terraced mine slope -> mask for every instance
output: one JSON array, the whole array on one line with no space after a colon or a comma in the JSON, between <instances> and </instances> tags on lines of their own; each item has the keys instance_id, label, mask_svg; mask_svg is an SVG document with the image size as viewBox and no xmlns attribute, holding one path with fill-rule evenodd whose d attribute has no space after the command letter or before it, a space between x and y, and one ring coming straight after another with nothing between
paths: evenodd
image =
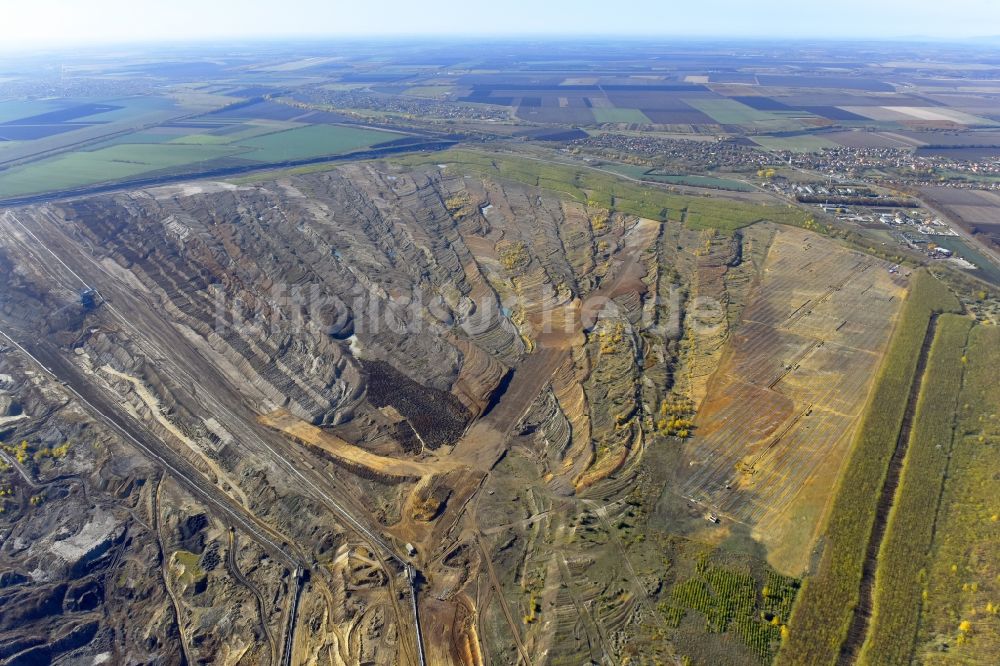
<instances>
[{"instance_id":1,"label":"terraced mine slope","mask_svg":"<svg viewBox=\"0 0 1000 666\"><path fill-rule=\"evenodd\" d=\"M801 222L798 211L731 199L716 226L712 206L701 205L698 224L683 224L684 209L655 220L612 207L581 179L571 197L540 180L413 161L358 163L256 183L193 183L10 209L0 213L0 262L6 282L0 297L0 503L0 644L11 663L99 658L113 663L148 662L455 664L767 663L777 652L832 482L906 288L905 276L811 232L766 221Z\"/></svg>"}]
</instances>

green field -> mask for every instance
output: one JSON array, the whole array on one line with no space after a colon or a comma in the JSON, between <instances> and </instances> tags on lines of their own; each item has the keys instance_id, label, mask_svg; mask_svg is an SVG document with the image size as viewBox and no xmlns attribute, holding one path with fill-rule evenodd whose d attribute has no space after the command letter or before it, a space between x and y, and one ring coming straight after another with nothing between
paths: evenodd
<instances>
[{"instance_id":1,"label":"green field","mask_svg":"<svg viewBox=\"0 0 1000 666\"><path fill-rule=\"evenodd\" d=\"M402 94L406 95L439 99L443 98L454 89L454 86L448 85L421 85L417 86L413 86L405 90Z\"/></svg>"},{"instance_id":2,"label":"green field","mask_svg":"<svg viewBox=\"0 0 1000 666\"><path fill-rule=\"evenodd\" d=\"M222 145L234 142L236 139L226 135L200 134L191 134L170 138L168 142L173 144L192 145Z\"/></svg>"},{"instance_id":3,"label":"green field","mask_svg":"<svg viewBox=\"0 0 1000 666\"><path fill-rule=\"evenodd\" d=\"M599 123L615 123L638 124L651 124L650 119L638 109L624 108L592 108L591 110L595 119Z\"/></svg>"},{"instance_id":4,"label":"green field","mask_svg":"<svg viewBox=\"0 0 1000 666\"><path fill-rule=\"evenodd\" d=\"M264 120L255 120L239 124L240 131L231 132L221 135L227 138L232 142L240 142L246 139L298 128L304 125L290 121Z\"/></svg>"},{"instance_id":5,"label":"green field","mask_svg":"<svg viewBox=\"0 0 1000 666\"><path fill-rule=\"evenodd\" d=\"M238 153L241 149L228 146L206 146L159 143L155 144L122 144L93 151L81 151L34 163L5 172L0 177L0 197L9 197L54 190L68 189L127 178L158 170L203 162Z\"/></svg>"},{"instance_id":6,"label":"green field","mask_svg":"<svg viewBox=\"0 0 1000 666\"><path fill-rule=\"evenodd\" d=\"M13 100L0 102L0 122L8 122L48 112L58 108L58 106L42 101L28 101Z\"/></svg>"},{"instance_id":7,"label":"green field","mask_svg":"<svg viewBox=\"0 0 1000 666\"><path fill-rule=\"evenodd\" d=\"M97 150L123 144L145 144L166 143L179 138L177 134L163 133L158 132L154 129L119 136L99 143L90 147L90 150Z\"/></svg>"},{"instance_id":8,"label":"green field","mask_svg":"<svg viewBox=\"0 0 1000 666\"><path fill-rule=\"evenodd\" d=\"M774 131L801 129L803 125L796 120L765 111L757 110L749 106L730 99L716 99L690 98L683 101L704 113L720 124L739 125Z\"/></svg>"},{"instance_id":9,"label":"green field","mask_svg":"<svg viewBox=\"0 0 1000 666\"><path fill-rule=\"evenodd\" d=\"M29 164L0 173L0 197L14 197L54 190L70 189L136 177L166 169L179 169L237 155L242 159L264 163L279 162L346 153L407 136L402 134L342 126L324 125L301 126L288 129L287 123L250 123L245 130L227 135L202 133L178 135L153 129L117 138L99 145L94 149L74 152Z\"/></svg>"},{"instance_id":10,"label":"green field","mask_svg":"<svg viewBox=\"0 0 1000 666\"><path fill-rule=\"evenodd\" d=\"M132 120L153 115L176 108L175 104L170 98L151 96L102 99L82 99L78 100L64 99L58 102L25 100L0 101L0 122L10 122L74 106L74 103L85 103L94 102L121 107L112 110L72 119L71 123L112 123ZM58 125L59 121L47 123Z\"/></svg>"},{"instance_id":11,"label":"green field","mask_svg":"<svg viewBox=\"0 0 1000 666\"><path fill-rule=\"evenodd\" d=\"M299 128L308 127L308 125L287 121L265 120L252 120L235 125L225 124L220 125L218 129L199 130L189 134L178 135L172 134L169 138L170 143L209 145L236 144L246 145L245 140L269 134L273 134Z\"/></svg>"},{"instance_id":12,"label":"green field","mask_svg":"<svg viewBox=\"0 0 1000 666\"><path fill-rule=\"evenodd\" d=\"M692 175L668 175L650 174L648 178L657 182L661 182L689 186L710 188L733 191L748 192L754 191L754 188L743 182L729 179L710 176Z\"/></svg>"},{"instance_id":13,"label":"green field","mask_svg":"<svg viewBox=\"0 0 1000 666\"><path fill-rule=\"evenodd\" d=\"M459 149L427 155L416 155L394 158L396 162L413 166L422 165L450 164L463 171L511 180L559 192L575 201L656 220L684 220L691 228L710 228L731 231L763 220L812 228L812 224L804 210L788 205L769 205L700 196L679 194L619 178L604 171L517 157L510 155Z\"/></svg>"},{"instance_id":14,"label":"green field","mask_svg":"<svg viewBox=\"0 0 1000 666\"><path fill-rule=\"evenodd\" d=\"M240 145L252 150L241 157L264 162L277 162L350 152L405 137L401 134L382 131L330 125L315 125L262 136L239 142Z\"/></svg>"},{"instance_id":15,"label":"green field","mask_svg":"<svg viewBox=\"0 0 1000 666\"><path fill-rule=\"evenodd\" d=\"M734 100L726 99L685 99L684 102L701 111L720 124L727 124L742 125L775 120L776 116L767 112L758 110Z\"/></svg>"},{"instance_id":16,"label":"green field","mask_svg":"<svg viewBox=\"0 0 1000 666\"><path fill-rule=\"evenodd\" d=\"M642 179L663 183L744 192L754 191L753 187L743 182L731 179L712 176L685 174L664 174L652 172L643 175Z\"/></svg>"},{"instance_id":17,"label":"green field","mask_svg":"<svg viewBox=\"0 0 1000 666\"><path fill-rule=\"evenodd\" d=\"M849 457L838 483L825 531L825 546L816 573L806 580L791 617L788 639L778 655L777 664L791 666L806 664L824 666L836 664L858 601L863 565L881 491L902 423L920 352L932 313L957 310L958 300L937 280L925 271L919 271L915 277L872 391Z\"/></svg>"},{"instance_id":18,"label":"green field","mask_svg":"<svg viewBox=\"0 0 1000 666\"><path fill-rule=\"evenodd\" d=\"M79 120L86 122L94 122L111 123L125 121L130 121L148 116L153 116L176 108L175 103L168 98L153 96L142 96L140 97L132 97L101 100L102 103L123 107L117 109L84 117Z\"/></svg>"},{"instance_id":19,"label":"green field","mask_svg":"<svg viewBox=\"0 0 1000 666\"><path fill-rule=\"evenodd\" d=\"M886 532L879 554L875 583L874 608L868 636L859 660L859 664L904 663L909 661L917 630L923 585L920 572L925 569L934 531L934 519L953 441L953 425L964 374L967 337L974 321L966 317L944 314L939 319L918 402L905 461Z\"/></svg>"}]
</instances>

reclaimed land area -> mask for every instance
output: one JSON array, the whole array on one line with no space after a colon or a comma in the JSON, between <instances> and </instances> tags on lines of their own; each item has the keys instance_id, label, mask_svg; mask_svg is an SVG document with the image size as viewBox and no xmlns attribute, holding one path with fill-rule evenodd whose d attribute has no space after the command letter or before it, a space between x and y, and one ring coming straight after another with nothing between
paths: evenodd
<instances>
[{"instance_id":1,"label":"reclaimed land area","mask_svg":"<svg viewBox=\"0 0 1000 666\"><path fill-rule=\"evenodd\" d=\"M858 648L866 630L878 543L884 531L902 459L899 449L905 449L905 439L899 444L909 411L911 420L921 378L918 371L929 349L937 313L956 310L958 303L945 287L927 272L917 274L878 376L849 459L842 474L827 523L826 542L818 570L805 584L791 616L788 638L779 654L778 664L837 664L844 652Z\"/></svg>"},{"instance_id":2,"label":"reclaimed land area","mask_svg":"<svg viewBox=\"0 0 1000 666\"><path fill-rule=\"evenodd\" d=\"M696 433L685 451L685 473L678 491L682 496L749 526L769 548L769 560L787 573L796 574L806 569L810 542L816 537L825 501L834 485L884 351L906 287L905 279L889 271L889 263L846 249L829 240L801 230L789 230L772 241L762 276L729 340L718 370L711 379L694 424Z\"/></svg>"}]
</instances>

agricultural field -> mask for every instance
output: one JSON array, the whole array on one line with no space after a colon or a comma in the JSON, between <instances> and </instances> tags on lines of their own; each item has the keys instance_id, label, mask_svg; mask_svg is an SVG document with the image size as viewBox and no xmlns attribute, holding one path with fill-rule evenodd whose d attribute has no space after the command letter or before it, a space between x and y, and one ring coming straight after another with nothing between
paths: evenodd
<instances>
[{"instance_id":1,"label":"agricultural field","mask_svg":"<svg viewBox=\"0 0 1000 666\"><path fill-rule=\"evenodd\" d=\"M873 78L825 76L791 75L758 74L755 79L760 86L789 86L826 89L841 89L878 92L892 92L893 88L888 84Z\"/></svg>"},{"instance_id":2,"label":"agricultural field","mask_svg":"<svg viewBox=\"0 0 1000 666\"><path fill-rule=\"evenodd\" d=\"M852 148L910 148L914 147L914 142L908 141L906 137L893 133L858 130L846 130L842 131L824 133L823 138L841 146Z\"/></svg>"},{"instance_id":3,"label":"agricultural field","mask_svg":"<svg viewBox=\"0 0 1000 666\"><path fill-rule=\"evenodd\" d=\"M0 158L4 163L28 159L41 152L61 149L84 142L98 142L101 138L129 133L140 127L161 123L192 112L193 108L168 97L122 97L29 101L9 100L0 102Z\"/></svg>"},{"instance_id":4,"label":"agricultural field","mask_svg":"<svg viewBox=\"0 0 1000 666\"><path fill-rule=\"evenodd\" d=\"M168 111L172 106L167 99L137 97L135 98L111 99L98 102L78 100L36 101L12 101L0 102L0 141L32 141L79 130L104 126L119 128L121 123L156 117L159 112Z\"/></svg>"},{"instance_id":5,"label":"agricultural field","mask_svg":"<svg viewBox=\"0 0 1000 666\"><path fill-rule=\"evenodd\" d=\"M818 152L824 149L835 148L839 145L821 136L802 135L787 137L756 136L751 139L759 145L769 150L775 150L799 152Z\"/></svg>"},{"instance_id":6,"label":"agricultural field","mask_svg":"<svg viewBox=\"0 0 1000 666\"><path fill-rule=\"evenodd\" d=\"M780 131L800 129L804 126L793 119L783 117L773 112L759 110L731 99L688 99L684 101L706 114L720 124L746 126L773 131Z\"/></svg>"},{"instance_id":7,"label":"agricultural field","mask_svg":"<svg viewBox=\"0 0 1000 666\"><path fill-rule=\"evenodd\" d=\"M649 124L650 120L643 112L637 109L621 108L593 108L592 112L597 123L603 123Z\"/></svg>"},{"instance_id":8,"label":"agricultural field","mask_svg":"<svg viewBox=\"0 0 1000 666\"><path fill-rule=\"evenodd\" d=\"M954 109L931 107L905 106L840 106L843 111L877 121L890 121L895 122L918 121L945 122L951 124L970 126L991 126L995 124L992 120L979 117Z\"/></svg>"},{"instance_id":9,"label":"agricultural field","mask_svg":"<svg viewBox=\"0 0 1000 666\"><path fill-rule=\"evenodd\" d=\"M0 196L9 197L57 189L71 189L101 182L107 182L136 176L167 168L191 165L233 155L241 151L237 148L222 146L179 145L162 143L158 144L123 144L94 151L81 151L11 170L0 175Z\"/></svg>"},{"instance_id":10,"label":"agricultural field","mask_svg":"<svg viewBox=\"0 0 1000 666\"><path fill-rule=\"evenodd\" d=\"M656 182L694 187L700 187L730 191L747 192L755 191L753 187L741 181L714 176L678 174L663 174L653 171L645 175L646 179Z\"/></svg>"},{"instance_id":11,"label":"agricultural field","mask_svg":"<svg viewBox=\"0 0 1000 666\"><path fill-rule=\"evenodd\" d=\"M789 637L779 655L777 664L833 664L837 662L855 616L854 610L859 601L863 569L889 464L893 457L915 379L919 360L934 313L955 310L959 304L945 286L923 270L916 275L894 331L891 343L882 362L849 456L840 478L824 529L826 540L818 570L808 578L794 608L789 627Z\"/></svg>"},{"instance_id":12,"label":"agricultural field","mask_svg":"<svg viewBox=\"0 0 1000 666\"><path fill-rule=\"evenodd\" d=\"M8 123L20 119L35 116L52 111L56 106L40 100L7 100L0 103L0 123Z\"/></svg>"},{"instance_id":13,"label":"agricultural field","mask_svg":"<svg viewBox=\"0 0 1000 666\"><path fill-rule=\"evenodd\" d=\"M462 101L513 107L523 120L549 123L598 124L609 122L639 122L636 110L649 122L691 132L700 126L744 127L759 132L784 132L817 125L893 129L906 129L913 125L930 127L953 126L979 127L993 125L979 97L952 106L947 98L931 100L927 97L895 93L892 85L877 79L829 76L744 74L686 74L682 77L650 77L642 83L608 76L570 77L561 81L515 80L500 73L482 73L457 82L454 88Z\"/></svg>"},{"instance_id":14,"label":"agricultural field","mask_svg":"<svg viewBox=\"0 0 1000 666\"><path fill-rule=\"evenodd\" d=\"M315 125L240 141L241 146L248 149L241 157L262 162L277 162L301 159L323 155L346 153L405 137L400 134L374 130L339 126Z\"/></svg>"},{"instance_id":15,"label":"agricultural field","mask_svg":"<svg viewBox=\"0 0 1000 666\"><path fill-rule=\"evenodd\" d=\"M736 125L775 121L775 116L771 113L757 109L732 99L693 99L686 102L705 113L720 124Z\"/></svg>"},{"instance_id":16,"label":"agricultural field","mask_svg":"<svg viewBox=\"0 0 1000 666\"><path fill-rule=\"evenodd\" d=\"M426 97L436 99L441 99L447 97L455 88L449 85L421 85L419 86L413 86L406 89L403 94L418 97Z\"/></svg>"},{"instance_id":17,"label":"agricultural field","mask_svg":"<svg viewBox=\"0 0 1000 666\"><path fill-rule=\"evenodd\" d=\"M678 490L682 496L754 529L759 538L768 544L796 543L800 548L797 558L786 554L784 566L791 572L803 569L801 560L817 530L820 509L795 501L800 488L831 488L850 441L850 435L864 406L872 375L877 368L905 288L905 282L887 272L890 264L841 248L833 242L798 230L778 234L769 251L756 297L747 304L719 370L712 379L694 424L695 435L685 449L686 473Z\"/></svg>"},{"instance_id":18,"label":"agricultural field","mask_svg":"<svg viewBox=\"0 0 1000 666\"><path fill-rule=\"evenodd\" d=\"M206 133L202 128L177 128L190 133L180 135L165 128L122 137L90 150L83 150L13 168L0 174L0 197L13 197L51 190L70 189L186 168L209 168L220 160L237 157L247 163L267 164L342 154L405 137L405 134L336 125L287 126L269 121L257 124L237 124L231 133Z\"/></svg>"}]
</instances>

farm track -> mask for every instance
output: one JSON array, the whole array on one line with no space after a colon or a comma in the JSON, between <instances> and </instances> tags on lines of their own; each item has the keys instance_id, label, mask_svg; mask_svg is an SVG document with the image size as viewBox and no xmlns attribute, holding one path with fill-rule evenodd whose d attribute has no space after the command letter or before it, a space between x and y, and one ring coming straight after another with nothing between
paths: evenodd
<instances>
[{"instance_id":1,"label":"farm track","mask_svg":"<svg viewBox=\"0 0 1000 666\"><path fill-rule=\"evenodd\" d=\"M592 660L596 663L603 664L613 663L613 652L609 648L609 641L601 625L594 617L587 603L579 597L573 583L573 577L564 553L558 553L557 558L557 563L569 596L579 616L579 620L587 635Z\"/></svg>"},{"instance_id":2,"label":"farm track","mask_svg":"<svg viewBox=\"0 0 1000 666\"><path fill-rule=\"evenodd\" d=\"M880 494L866 552L858 598L846 639L842 645L838 661L839 666L850 666L856 662L869 630L873 607L874 587L878 565L878 554L885 534L890 512L893 506L908 446L919 395L925 377L930 348L936 331L938 314L931 315L917 361L916 371L912 382L896 444Z\"/></svg>"},{"instance_id":3,"label":"farm track","mask_svg":"<svg viewBox=\"0 0 1000 666\"><path fill-rule=\"evenodd\" d=\"M621 560L627 571L629 581L633 588L633 592L637 601L643 608L647 614L659 627L666 636L667 627L662 615L651 605L648 591L643 584L630 559L624 545L618 535L617 531L608 518L607 506L593 506L593 502L586 502L591 506L593 511L609 534L621 556Z\"/></svg>"}]
</instances>

